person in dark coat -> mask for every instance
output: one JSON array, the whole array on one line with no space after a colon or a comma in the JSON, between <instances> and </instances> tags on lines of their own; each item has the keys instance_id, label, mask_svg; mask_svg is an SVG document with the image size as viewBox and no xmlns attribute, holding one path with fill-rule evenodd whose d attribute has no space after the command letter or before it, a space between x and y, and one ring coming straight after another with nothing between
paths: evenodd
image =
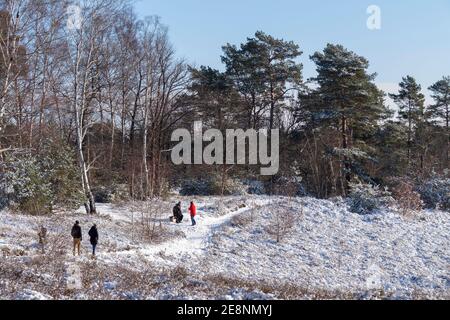
<instances>
[{"instance_id":1,"label":"person in dark coat","mask_svg":"<svg viewBox=\"0 0 450 320\"><path fill-rule=\"evenodd\" d=\"M73 253L74 257L76 255L76 251L78 251L78 255L81 255L81 251L82 233L82 229L81 229L79 221L76 221L75 224L72 229L71 234L73 238Z\"/></svg>"},{"instance_id":2,"label":"person in dark coat","mask_svg":"<svg viewBox=\"0 0 450 320\"><path fill-rule=\"evenodd\" d=\"M181 202L179 202L173 209L174 219L176 223L181 223L183 219L183 216L181 208Z\"/></svg>"},{"instance_id":3,"label":"person in dark coat","mask_svg":"<svg viewBox=\"0 0 450 320\"><path fill-rule=\"evenodd\" d=\"M90 228L89 234L88 232L90 238L90 242L92 246L93 252L93 256L95 256L96 252L96 247L98 243L99 236L96 223L95 223L91 229Z\"/></svg>"}]
</instances>

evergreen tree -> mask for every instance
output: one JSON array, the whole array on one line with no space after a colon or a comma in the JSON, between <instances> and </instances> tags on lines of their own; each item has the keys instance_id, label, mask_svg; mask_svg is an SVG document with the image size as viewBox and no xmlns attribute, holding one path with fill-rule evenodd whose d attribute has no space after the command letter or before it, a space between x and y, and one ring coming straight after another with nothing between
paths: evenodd
<instances>
[{"instance_id":1,"label":"evergreen tree","mask_svg":"<svg viewBox=\"0 0 450 320\"><path fill-rule=\"evenodd\" d=\"M229 44L223 47L224 53L222 60L226 65L227 73L233 81L237 89L243 95L247 102L248 108L249 127L257 128L263 114L268 111L269 115L268 122L268 128L271 129L275 128L275 115L280 111L283 104L288 97L291 90L296 88L301 84L302 78L302 64L297 63L296 59L302 55L298 45L292 42L288 42L281 39L277 39L260 31L255 34L255 38L248 38L246 43L241 45L239 49L235 46Z\"/></svg>"},{"instance_id":2,"label":"evergreen tree","mask_svg":"<svg viewBox=\"0 0 450 320\"><path fill-rule=\"evenodd\" d=\"M377 155L380 171L379 177L382 181L384 177L401 176L405 175L407 170L407 150L408 145L405 137L408 131L408 127L403 123L396 121L388 121L383 125L375 135L375 141L374 146L377 151Z\"/></svg>"},{"instance_id":3,"label":"evergreen tree","mask_svg":"<svg viewBox=\"0 0 450 320\"><path fill-rule=\"evenodd\" d=\"M55 206L63 206L70 209L77 209L84 201L77 177L78 173L74 154L68 146L50 140L44 142L43 147L37 155L30 152L24 154L18 153L7 154L6 161L1 163L0 184L0 208L7 205L14 204L18 210L32 214L44 214L51 213Z\"/></svg>"},{"instance_id":4,"label":"evergreen tree","mask_svg":"<svg viewBox=\"0 0 450 320\"><path fill-rule=\"evenodd\" d=\"M407 135L407 165L409 169L411 166L413 148L422 141L425 121L425 98L421 91L421 87L412 76L403 77L403 81L399 84L400 88L398 94L390 94L391 97L399 107L399 118L402 123L406 123L408 128ZM423 166L423 161L421 161L421 166Z\"/></svg>"},{"instance_id":5,"label":"evergreen tree","mask_svg":"<svg viewBox=\"0 0 450 320\"><path fill-rule=\"evenodd\" d=\"M447 138L446 155L446 168L450 167L450 126L449 128L450 120L450 76L448 76L439 81L432 85L429 89L432 93L432 97L436 104L431 105L429 109L430 114L431 118L436 119L443 122L445 126Z\"/></svg>"},{"instance_id":6,"label":"evergreen tree","mask_svg":"<svg viewBox=\"0 0 450 320\"><path fill-rule=\"evenodd\" d=\"M240 114L240 103L239 96L232 83L226 74L208 67L203 66L199 69L191 69L191 84L189 88L191 95L189 96L191 103L202 119L205 125L222 130L232 127L235 114Z\"/></svg>"},{"instance_id":7,"label":"evergreen tree","mask_svg":"<svg viewBox=\"0 0 450 320\"><path fill-rule=\"evenodd\" d=\"M308 98L306 104L312 103L306 107L310 109L312 120L320 127L331 125L340 132L340 146L334 148L343 161L342 176L343 193L347 193L352 177L352 159L364 157L364 153L357 147L363 145L365 138L375 132L380 120L388 113L383 102L383 94L373 82L377 75L366 73L370 63L364 58L346 49L341 45L328 44L323 53L317 52L310 58L316 63L318 76L313 79L319 87L311 92L312 97Z\"/></svg>"}]
</instances>

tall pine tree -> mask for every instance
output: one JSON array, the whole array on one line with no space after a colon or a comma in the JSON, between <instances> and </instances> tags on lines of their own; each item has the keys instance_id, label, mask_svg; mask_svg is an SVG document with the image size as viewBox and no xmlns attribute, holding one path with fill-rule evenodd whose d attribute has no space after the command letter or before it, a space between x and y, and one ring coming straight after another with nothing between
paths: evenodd
<instances>
[{"instance_id":1,"label":"tall pine tree","mask_svg":"<svg viewBox=\"0 0 450 320\"><path fill-rule=\"evenodd\" d=\"M413 150L422 139L425 120L425 97L421 92L421 87L412 76L405 76L399 86L400 88L398 94L390 94L390 96L399 107L399 117L401 122L406 124L408 129L407 132L407 164L409 170L411 168L413 153L412 155ZM421 168L423 165L423 159L421 153Z\"/></svg>"},{"instance_id":2,"label":"tall pine tree","mask_svg":"<svg viewBox=\"0 0 450 320\"><path fill-rule=\"evenodd\" d=\"M449 168L450 166L450 126L449 128L450 120L450 76L448 76L439 81L432 85L429 89L432 93L432 97L436 103L430 106L429 110L431 118L437 119L439 121L443 121L446 131L447 138L446 153L446 167Z\"/></svg>"},{"instance_id":3,"label":"tall pine tree","mask_svg":"<svg viewBox=\"0 0 450 320\"><path fill-rule=\"evenodd\" d=\"M369 62L364 58L346 49L341 45L328 44L323 52L316 52L311 58L317 66L317 77L313 79L318 86L311 94L314 98L308 99L315 102L312 105L312 117L322 126L333 126L340 133L341 146L333 146L342 160L342 192L347 194L354 170L351 160L365 153L357 148L362 145L369 131L373 133L378 126L380 120L386 115L387 111L383 102L383 94L376 86L374 82L376 75L367 73Z\"/></svg>"},{"instance_id":4,"label":"tall pine tree","mask_svg":"<svg viewBox=\"0 0 450 320\"><path fill-rule=\"evenodd\" d=\"M247 101L249 118L254 120L248 120L252 127L256 127L267 111L268 113L268 128L271 129L275 128L275 116L280 110L285 100L290 97L289 92L299 86L302 80L302 64L297 63L296 59L302 55L299 46L292 42L277 39L260 31L256 33L254 38L248 38L246 43L242 44L239 48L229 44L223 47L224 53L222 60L226 65L227 73L234 82L236 87L243 95Z\"/></svg>"}]
</instances>

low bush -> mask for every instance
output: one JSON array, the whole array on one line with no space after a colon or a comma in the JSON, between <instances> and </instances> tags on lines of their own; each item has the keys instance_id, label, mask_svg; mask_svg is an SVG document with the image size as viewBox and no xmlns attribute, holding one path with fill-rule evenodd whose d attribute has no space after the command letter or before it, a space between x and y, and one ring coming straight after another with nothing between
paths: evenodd
<instances>
[{"instance_id":1,"label":"low bush","mask_svg":"<svg viewBox=\"0 0 450 320\"><path fill-rule=\"evenodd\" d=\"M416 186L416 190L420 195L425 204L426 208L431 209L438 209L450 212L450 178L446 177L439 177L437 176L418 184L418 186Z\"/></svg>"},{"instance_id":2,"label":"low bush","mask_svg":"<svg viewBox=\"0 0 450 320\"><path fill-rule=\"evenodd\" d=\"M211 175L205 178L192 179L184 180L179 191L182 196L205 196L222 195L222 190L224 195L228 196L232 195L234 196L243 195L247 194L246 189L244 184L238 180L228 178L223 181L221 175Z\"/></svg>"},{"instance_id":3,"label":"low bush","mask_svg":"<svg viewBox=\"0 0 450 320\"><path fill-rule=\"evenodd\" d=\"M274 194L278 195L291 197L304 196L307 194L304 187L301 177L292 176L290 177L280 177L275 180L274 185Z\"/></svg>"},{"instance_id":4,"label":"low bush","mask_svg":"<svg viewBox=\"0 0 450 320\"><path fill-rule=\"evenodd\" d=\"M265 186L263 182L258 180L246 180L245 179L244 184L247 188L247 193L253 195L264 195L266 192Z\"/></svg>"},{"instance_id":5,"label":"low bush","mask_svg":"<svg viewBox=\"0 0 450 320\"><path fill-rule=\"evenodd\" d=\"M99 186L94 188L93 191L94 196L97 203L114 203L127 200L129 199L129 190L127 185L121 184L113 184L106 186Z\"/></svg>"},{"instance_id":6,"label":"low bush","mask_svg":"<svg viewBox=\"0 0 450 320\"><path fill-rule=\"evenodd\" d=\"M370 184L355 183L350 186L351 190L349 195L348 202L351 211L355 213L362 214L371 214L377 211L386 208L394 204L394 200L391 194L387 189L383 190L378 186L374 186Z\"/></svg>"},{"instance_id":7,"label":"low bush","mask_svg":"<svg viewBox=\"0 0 450 320\"><path fill-rule=\"evenodd\" d=\"M419 211L423 209L424 204L419 193L414 190L414 183L408 179L401 178L393 180L394 185L392 193L397 205L403 214L406 215L410 214L411 212L415 212Z\"/></svg>"},{"instance_id":8,"label":"low bush","mask_svg":"<svg viewBox=\"0 0 450 320\"><path fill-rule=\"evenodd\" d=\"M286 238L293 232L295 225L302 213L299 214L293 211L291 207L279 205L273 209L272 209L270 221L265 229L268 234L276 240L277 244L281 242Z\"/></svg>"}]
</instances>

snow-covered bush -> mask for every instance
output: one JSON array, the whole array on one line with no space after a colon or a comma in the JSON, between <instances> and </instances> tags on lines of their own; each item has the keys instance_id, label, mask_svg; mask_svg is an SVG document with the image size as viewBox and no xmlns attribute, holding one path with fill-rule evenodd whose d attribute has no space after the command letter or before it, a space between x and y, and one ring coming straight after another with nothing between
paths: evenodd
<instances>
[{"instance_id":1,"label":"snow-covered bush","mask_svg":"<svg viewBox=\"0 0 450 320\"><path fill-rule=\"evenodd\" d=\"M375 186L368 184L354 183L350 185L351 190L349 195L348 202L350 206L350 211L360 214L370 214L382 209L390 206L394 203L394 199L389 191L381 189L379 186Z\"/></svg>"},{"instance_id":2,"label":"snow-covered bush","mask_svg":"<svg viewBox=\"0 0 450 320\"><path fill-rule=\"evenodd\" d=\"M266 228L265 229L268 234L275 239L278 244L291 234L299 217L299 215L289 206L278 205L277 207L273 208L271 213L272 215ZM300 216L304 214L301 212Z\"/></svg>"},{"instance_id":3,"label":"snow-covered bush","mask_svg":"<svg viewBox=\"0 0 450 320\"><path fill-rule=\"evenodd\" d=\"M247 187L238 179L227 179L225 183L224 195L237 196L246 195L247 193Z\"/></svg>"},{"instance_id":4,"label":"snow-covered bush","mask_svg":"<svg viewBox=\"0 0 450 320\"><path fill-rule=\"evenodd\" d=\"M79 172L75 154L69 146L56 144L49 140L43 147L41 154L36 157L38 157L41 169L45 174L47 180L51 187L52 199L53 204L75 209L80 207L84 200L84 196L81 190L81 184Z\"/></svg>"},{"instance_id":5,"label":"snow-covered bush","mask_svg":"<svg viewBox=\"0 0 450 320\"><path fill-rule=\"evenodd\" d=\"M298 176L292 176L290 177L281 177L276 180L274 184L274 193L278 195L293 197L300 196L304 196L307 194L304 187L302 178Z\"/></svg>"},{"instance_id":6,"label":"snow-covered bush","mask_svg":"<svg viewBox=\"0 0 450 320\"><path fill-rule=\"evenodd\" d=\"M422 200L424 201L425 205L428 209L438 209L446 211L450 211L450 178L444 177L434 177L416 187L417 192L421 195Z\"/></svg>"},{"instance_id":7,"label":"snow-covered bush","mask_svg":"<svg viewBox=\"0 0 450 320\"><path fill-rule=\"evenodd\" d=\"M412 212L419 211L423 209L424 204L419 193L414 190L414 183L408 179L402 178L397 179L392 179L395 184L392 193L397 205L403 214L407 215Z\"/></svg>"},{"instance_id":8,"label":"snow-covered bush","mask_svg":"<svg viewBox=\"0 0 450 320\"><path fill-rule=\"evenodd\" d=\"M74 208L80 205L82 198L82 194L79 190L80 185L76 168L73 156L67 148L58 146L56 151L56 146L50 145L44 145L40 155L24 154L17 154L7 155L3 164L3 172L0 176L0 198L2 198L1 205L4 207L8 206L14 209L32 214L43 214L50 213L56 205L60 204L66 207Z\"/></svg>"},{"instance_id":9,"label":"snow-covered bush","mask_svg":"<svg viewBox=\"0 0 450 320\"><path fill-rule=\"evenodd\" d=\"M185 196L194 196L192 195L206 196L211 195L210 182L209 180L205 179L185 179L182 183L180 189L180 195Z\"/></svg>"},{"instance_id":10,"label":"snow-covered bush","mask_svg":"<svg viewBox=\"0 0 450 320\"><path fill-rule=\"evenodd\" d=\"M5 172L1 178L1 194L4 199L3 206L10 206L13 204L19 209L34 214L43 213L47 213L51 211L52 203L52 191L50 183L46 176L46 172L43 171L40 164L36 158L28 155L17 158L13 158L7 159Z\"/></svg>"},{"instance_id":11,"label":"snow-covered bush","mask_svg":"<svg viewBox=\"0 0 450 320\"><path fill-rule=\"evenodd\" d=\"M257 195L264 195L266 192L264 183L262 181L254 180L245 180L244 183L247 188L247 192L248 194Z\"/></svg>"},{"instance_id":12,"label":"snow-covered bush","mask_svg":"<svg viewBox=\"0 0 450 320\"><path fill-rule=\"evenodd\" d=\"M118 202L129 199L129 193L128 186L123 184L112 184L108 186L99 186L93 189L94 198L97 203L111 203Z\"/></svg>"},{"instance_id":13,"label":"snow-covered bush","mask_svg":"<svg viewBox=\"0 0 450 320\"><path fill-rule=\"evenodd\" d=\"M237 196L246 194L246 186L240 181L236 179L228 178L223 181L222 177L219 175L210 175L209 177L205 178L189 180L185 180L182 184L180 190L180 194L184 196L191 196L196 195L201 196L222 195L222 190L224 195L232 195Z\"/></svg>"}]
</instances>

